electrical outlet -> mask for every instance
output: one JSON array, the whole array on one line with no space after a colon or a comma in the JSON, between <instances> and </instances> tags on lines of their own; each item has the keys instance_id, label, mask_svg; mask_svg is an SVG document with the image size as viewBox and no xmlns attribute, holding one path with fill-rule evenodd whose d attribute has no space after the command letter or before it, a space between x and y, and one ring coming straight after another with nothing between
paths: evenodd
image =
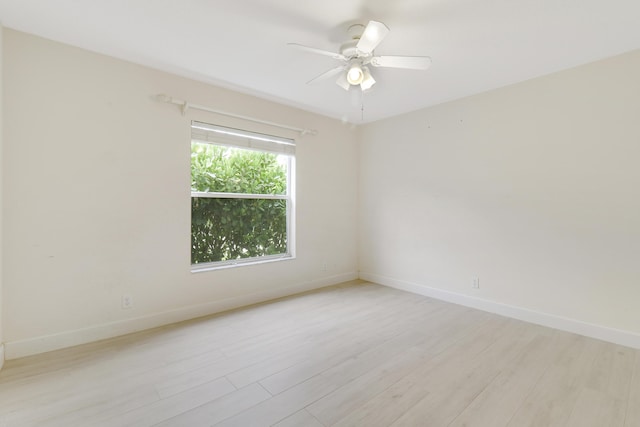
<instances>
[{"instance_id":1,"label":"electrical outlet","mask_svg":"<svg viewBox=\"0 0 640 427\"><path fill-rule=\"evenodd\" d=\"M133 307L133 299L131 295L125 294L122 297L121 304L122 302L122 309L129 309Z\"/></svg>"},{"instance_id":2,"label":"electrical outlet","mask_svg":"<svg viewBox=\"0 0 640 427\"><path fill-rule=\"evenodd\" d=\"M472 287L475 289L479 289L480 288L480 284L479 277L474 277L473 279L473 283Z\"/></svg>"}]
</instances>

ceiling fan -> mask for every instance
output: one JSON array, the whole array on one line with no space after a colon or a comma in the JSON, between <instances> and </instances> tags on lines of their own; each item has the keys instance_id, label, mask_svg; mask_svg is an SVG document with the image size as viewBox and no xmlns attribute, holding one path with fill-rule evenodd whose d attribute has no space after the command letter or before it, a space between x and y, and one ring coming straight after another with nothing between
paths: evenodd
<instances>
[{"instance_id":1,"label":"ceiling fan","mask_svg":"<svg viewBox=\"0 0 640 427\"><path fill-rule=\"evenodd\" d=\"M365 26L361 24L351 25L347 31L351 39L342 44L338 53L315 48L295 43L288 44L306 51L331 57L344 63L340 66L333 68L310 80L307 84L327 79L337 75L336 84L347 91L353 86L359 86L362 91L368 91L376 82L369 69L369 65L375 67L397 68L419 70L425 70L431 65L431 58L427 56L375 56L374 50L383 40L390 30L384 23L376 21L371 21Z\"/></svg>"}]
</instances>

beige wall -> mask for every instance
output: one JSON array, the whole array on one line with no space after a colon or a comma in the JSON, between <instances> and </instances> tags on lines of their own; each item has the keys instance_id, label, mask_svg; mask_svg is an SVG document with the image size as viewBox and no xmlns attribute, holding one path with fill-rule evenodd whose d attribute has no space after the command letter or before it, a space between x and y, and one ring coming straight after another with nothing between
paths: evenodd
<instances>
[{"instance_id":1,"label":"beige wall","mask_svg":"<svg viewBox=\"0 0 640 427\"><path fill-rule=\"evenodd\" d=\"M640 51L634 52L508 87L365 126L360 134L360 219L359 260L361 276L384 283L429 292L476 304L497 307L501 304L535 312L640 334L640 166L640 78ZM480 289L472 289L473 277L480 277Z\"/></svg>"},{"instance_id":2,"label":"beige wall","mask_svg":"<svg viewBox=\"0 0 640 427\"><path fill-rule=\"evenodd\" d=\"M5 219L5 245L4 327L7 354L10 358L129 331L305 289L356 278L357 144L353 130L334 120L10 30L5 30ZM190 272L190 207L189 124L191 119L234 125L239 124L211 114L192 110L183 118L177 106L155 102L152 97L160 92L214 108L301 127L318 129L318 136L304 136L297 145L297 259L280 262L194 274ZM122 294L133 295L134 309L121 310ZM247 124L251 130L266 130Z\"/></svg>"},{"instance_id":3,"label":"beige wall","mask_svg":"<svg viewBox=\"0 0 640 427\"><path fill-rule=\"evenodd\" d=\"M2 300L3 288L3 236L2 232L3 228L3 177L4 173L3 156L3 94L2 90L3 46L3 28L0 23L0 370L4 363L3 315L3 304Z\"/></svg>"},{"instance_id":4,"label":"beige wall","mask_svg":"<svg viewBox=\"0 0 640 427\"><path fill-rule=\"evenodd\" d=\"M640 334L640 287L640 209L639 186L640 130L636 114L640 109L640 51L362 127L357 145L353 131L337 121L6 29L4 33L4 154L2 191L4 264L0 324L9 358L102 338L355 277L358 264L362 278L441 296L484 302ZM184 118L174 106L154 102L152 95L164 93L219 109L319 130L319 135L300 139L297 157L297 260L193 274L189 270L189 120L194 119L238 126L237 122L192 110ZM134 309L120 309L123 293L134 296ZM473 277L480 277L480 289L472 289Z\"/></svg>"}]
</instances>

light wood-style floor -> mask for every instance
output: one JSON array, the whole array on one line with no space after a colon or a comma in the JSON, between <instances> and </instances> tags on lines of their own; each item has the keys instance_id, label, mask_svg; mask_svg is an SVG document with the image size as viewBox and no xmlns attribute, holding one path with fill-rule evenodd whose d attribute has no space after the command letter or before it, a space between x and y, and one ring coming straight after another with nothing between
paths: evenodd
<instances>
[{"instance_id":1,"label":"light wood-style floor","mask_svg":"<svg viewBox=\"0 0 640 427\"><path fill-rule=\"evenodd\" d=\"M0 374L0 427L48 426L279 426L485 426L489 427L560 426L640 426L640 351L493 315L372 284L351 283L219 315L83 346L7 362Z\"/></svg>"}]
</instances>

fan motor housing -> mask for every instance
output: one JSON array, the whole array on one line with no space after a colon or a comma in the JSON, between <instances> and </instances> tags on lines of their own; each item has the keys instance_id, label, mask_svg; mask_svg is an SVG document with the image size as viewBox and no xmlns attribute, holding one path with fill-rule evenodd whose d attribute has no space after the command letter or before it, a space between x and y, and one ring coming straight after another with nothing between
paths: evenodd
<instances>
[{"instance_id":1,"label":"fan motor housing","mask_svg":"<svg viewBox=\"0 0 640 427\"><path fill-rule=\"evenodd\" d=\"M360 39L352 39L342 44L340 48L340 53L344 56L348 58L352 58L357 57L358 52L356 47L359 40Z\"/></svg>"},{"instance_id":2,"label":"fan motor housing","mask_svg":"<svg viewBox=\"0 0 640 427\"><path fill-rule=\"evenodd\" d=\"M340 48L340 53L344 56L348 58L354 58L364 56L357 49L356 47L366 27L362 24L353 24L347 28L347 33L349 37L349 40L342 44Z\"/></svg>"}]
</instances>

